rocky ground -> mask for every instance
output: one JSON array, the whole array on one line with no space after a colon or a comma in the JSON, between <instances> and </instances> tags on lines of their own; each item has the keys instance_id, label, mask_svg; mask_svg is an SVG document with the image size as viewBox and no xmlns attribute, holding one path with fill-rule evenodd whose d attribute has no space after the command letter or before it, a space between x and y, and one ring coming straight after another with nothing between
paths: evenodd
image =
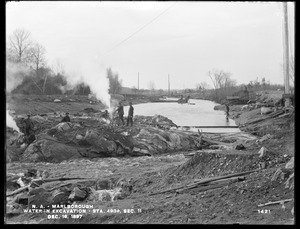
<instances>
[{"instance_id":1,"label":"rocky ground","mask_svg":"<svg viewBox=\"0 0 300 229\"><path fill-rule=\"evenodd\" d=\"M25 113L31 113L36 127L36 140L28 146L22 146L22 136L11 129L7 127L7 183L6 224L22 223L61 224L70 223L91 224L106 223L133 224L137 223L182 224L294 224L293 208L294 204L294 169L293 165L294 153L294 110L285 111L271 107L272 111L268 114L261 114L261 108L250 107L244 108L240 105L232 106L230 115L240 127L242 133L212 134L202 134L179 131L174 123L162 116L150 117L135 117L134 127L121 127L107 121L101 117L103 105L82 96L64 97L54 97L28 96L24 98L15 96L7 100L8 109L13 110L12 114L17 122ZM93 206L84 213L53 213L53 207L67 204ZM60 125L61 112L69 111L72 119L72 126ZM25 213L26 209L32 209L32 205L40 206L44 207L40 213ZM61 102L53 102L57 98Z\"/></svg>"}]
</instances>

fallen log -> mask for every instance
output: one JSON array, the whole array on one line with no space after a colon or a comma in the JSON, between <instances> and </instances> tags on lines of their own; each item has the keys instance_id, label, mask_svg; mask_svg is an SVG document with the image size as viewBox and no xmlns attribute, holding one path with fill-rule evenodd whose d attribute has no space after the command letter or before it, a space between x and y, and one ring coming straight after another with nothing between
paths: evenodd
<instances>
[{"instance_id":1,"label":"fallen log","mask_svg":"<svg viewBox=\"0 0 300 229\"><path fill-rule=\"evenodd\" d=\"M64 178L55 178L43 179L44 182L48 182L59 181L74 180L87 179L89 178L66 178L62 177Z\"/></svg>"},{"instance_id":2,"label":"fallen log","mask_svg":"<svg viewBox=\"0 0 300 229\"><path fill-rule=\"evenodd\" d=\"M61 181L71 180L86 179L88 178L52 178L50 179L33 179L31 182L42 180L45 182ZM8 197L19 193L24 191L30 187L30 185L29 185L22 187L12 192L7 194L6 196Z\"/></svg>"},{"instance_id":3,"label":"fallen log","mask_svg":"<svg viewBox=\"0 0 300 229\"><path fill-rule=\"evenodd\" d=\"M187 128L185 129L198 128L238 128L238 126L179 126L177 127Z\"/></svg>"},{"instance_id":4,"label":"fallen log","mask_svg":"<svg viewBox=\"0 0 300 229\"><path fill-rule=\"evenodd\" d=\"M6 194L6 197L12 196L16 194L20 193L24 191L30 187L30 185L26 185L28 186L25 186L14 191L10 193Z\"/></svg>"},{"instance_id":5,"label":"fallen log","mask_svg":"<svg viewBox=\"0 0 300 229\"><path fill-rule=\"evenodd\" d=\"M277 201L271 202L270 202L263 204L259 204L258 207L262 207L276 204L283 204L281 203L292 201L292 199L286 199L284 200Z\"/></svg>"},{"instance_id":6,"label":"fallen log","mask_svg":"<svg viewBox=\"0 0 300 229\"><path fill-rule=\"evenodd\" d=\"M207 185L219 183L224 183L235 180L239 180L240 181L245 180L245 176L241 176L237 177L233 177L221 179L211 181L203 183L197 182L193 183L195 184L187 185L187 188L194 187L201 185Z\"/></svg>"},{"instance_id":7,"label":"fallen log","mask_svg":"<svg viewBox=\"0 0 300 229\"><path fill-rule=\"evenodd\" d=\"M197 180L193 181L196 182L193 184L181 186L174 188L154 193L150 193L149 196L166 193L169 192L176 191L176 190L188 187L195 186L193 185L198 186L199 184L203 184L218 180L222 180L223 179L232 177L236 177L249 174L252 173L257 172L263 169L256 169L258 170L254 170L238 173L221 176L214 177L202 179L201 180Z\"/></svg>"},{"instance_id":8,"label":"fallen log","mask_svg":"<svg viewBox=\"0 0 300 229\"><path fill-rule=\"evenodd\" d=\"M205 186L201 186L197 188L191 188L178 191L175 192L179 194L180 194L188 190L191 190L192 193L196 193L203 192L209 190L211 190L223 187L224 186L229 185L229 183L226 184L222 183L224 184L220 183L222 184L216 184Z\"/></svg>"},{"instance_id":9,"label":"fallen log","mask_svg":"<svg viewBox=\"0 0 300 229\"><path fill-rule=\"evenodd\" d=\"M186 188L181 189L176 191L177 193L181 193L185 191L190 190L200 192L204 191L221 187L231 184L236 182L245 180L245 177L233 177L235 178L230 178L222 180L213 181L209 183L199 184L193 185ZM201 185L200 186L200 187L197 186Z\"/></svg>"},{"instance_id":10,"label":"fallen log","mask_svg":"<svg viewBox=\"0 0 300 229\"><path fill-rule=\"evenodd\" d=\"M207 178L202 179L198 180L194 180L195 184L200 184L207 183L212 181L219 180L227 178L240 176L245 175L252 173L257 172L263 169L256 169L258 170L254 170L238 173L232 174L220 176Z\"/></svg>"}]
</instances>

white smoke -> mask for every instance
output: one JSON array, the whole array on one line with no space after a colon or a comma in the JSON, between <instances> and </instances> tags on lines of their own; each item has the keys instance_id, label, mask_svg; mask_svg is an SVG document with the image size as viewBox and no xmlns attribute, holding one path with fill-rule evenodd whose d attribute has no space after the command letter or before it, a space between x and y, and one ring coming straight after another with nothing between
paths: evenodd
<instances>
[{"instance_id":1,"label":"white smoke","mask_svg":"<svg viewBox=\"0 0 300 229\"><path fill-rule=\"evenodd\" d=\"M29 68L20 63L14 63L7 61L6 66L6 91L9 93L14 89L20 84L21 84L23 80L29 72L30 70Z\"/></svg>"},{"instance_id":2,"label":"white smoke","mask_svg":"<svg viewBox=\"0 0 300 229\"><path fill-rule=\"evenodd\" d=\"M8 110L6 110L6 124L9 128L10 127L15 130L19 132L20 132L20 130L16 124L16 123L13 118L10 114Z\"/></svg>"},{"instance_id":3,"label":"white smoke","mask_svg":"<svg viewBox=\"0 0 300 229\"><path fill-rule=\"evenodd\" d=\"M58 86L60 90L62 93L63 94L64 94L68 91L66 90L70 90L73 88L68 84L66 85L62 86L64 85L60 85Z\"/></svg>"},{"instance_id":4,"label":"white smoke","mask_svg":"<svg viewBox=\"0 0 300 229\"><path fill-rule=\"evenodd\" d=\"M109 111L111 108L111 97L108 92L109 88L109 82L106 76L106 70L96 61L90 58L86 58L76 63L71 64L69 68L70 70L66 75L67 81L69 85L73 86L79 83L84 83L89 86L92 93L95 94L96 98L102 102L103 104L107 106Z\"/></svg>"}]
</instances>

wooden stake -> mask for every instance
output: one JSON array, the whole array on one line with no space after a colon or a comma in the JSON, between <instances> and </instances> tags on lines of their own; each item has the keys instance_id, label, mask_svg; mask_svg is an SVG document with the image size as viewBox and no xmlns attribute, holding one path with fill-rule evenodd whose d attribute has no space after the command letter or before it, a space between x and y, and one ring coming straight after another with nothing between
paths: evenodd
<instances>
[{"instance_id":1,"label":"wooden stake","mask_svg":"<svg viewBox=\"0 0 300 229\"><path fill-rule=\"evenodd\" d=\"M270 205L279 204L286 202L292 201L292 199L286 199L284 200L277 201L271 202L270 202L263 204L259 204L258 207L262 207Z\"/></svg>"}]
</instances>

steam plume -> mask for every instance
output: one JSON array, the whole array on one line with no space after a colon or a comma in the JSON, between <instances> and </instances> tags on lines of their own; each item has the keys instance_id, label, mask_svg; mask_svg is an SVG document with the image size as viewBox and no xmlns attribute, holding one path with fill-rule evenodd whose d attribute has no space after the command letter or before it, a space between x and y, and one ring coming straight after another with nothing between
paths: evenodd
<instances>
[{"instance_id":1,"label":"steam plume","mask_svg":"<svg viewBox=\"0 0 300 229\"><path fill-rule=\"evenodd\" d=\"M14 63L7 61L6 66L6 91L9 93L14 89L20 84L21 84L25 76L29 73L30 69L27 67L26 67L20 63Z\"/></svg>"},{"instance_id":2,"label":"steam plume","mask_svg":"<svg viewBox=\"0 0 300 229\"><path fill-rule=\"evenodd\" d=\"M91 90L95 95L97 99L101 101L103 104L107 106L110 111L111 107L110 100L111 98L108 92L109 87L109 83L106 74L106 70L98 63L94 60L90 58L85 58L85 59L72 64L69 72L66 77L69 85L74 85L78 83L82 82L89 86Z\"/></svg>"},{"instance_id":3,"label":"steam plume","mask_svg":"<svg viewBox=\"0 0 300 229\"><path fill-rule=\"evenodd\" d=\"M6 124L9 128L10 127L15 130L19 132L20 132L20 130L16 124L16 123L11 115L10 115L8 110L6 110Z\"/></svg>"}]
</instances>

